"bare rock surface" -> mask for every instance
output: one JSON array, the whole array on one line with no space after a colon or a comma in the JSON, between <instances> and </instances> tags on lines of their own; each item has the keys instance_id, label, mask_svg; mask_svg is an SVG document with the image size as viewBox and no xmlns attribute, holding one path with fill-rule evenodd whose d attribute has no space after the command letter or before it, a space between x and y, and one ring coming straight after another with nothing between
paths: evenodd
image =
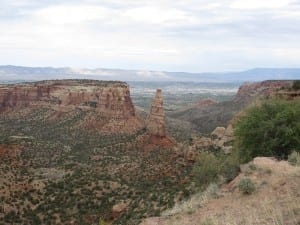
<instances>
[{"instance_id":1,"label":"bare rock surface","mask_svg":"<svg viewBox=\"0 0 300 225\"><path fill-rule=\"evenodd\" d=\"M162 137L167 137L165 119L165 115L163 107L163 101L162 92L159 88L156 92L155 98L153 100L151 106L150 114L149 117L147 127L149 134L152 135Z\"/></svg>"},{"instance_id":2,"label":"bare rock surface","mask_svg":"<svg viewBox=\"0 0 300 225\"><path fill-rule=\"evenodd\" d=\"M116 218L118 217L127 210L128 204L129 203L122 202L121 203L115 204L112 208L112 213L111 211L112 217L112 218Z\"/></svg>"}]
</instances>

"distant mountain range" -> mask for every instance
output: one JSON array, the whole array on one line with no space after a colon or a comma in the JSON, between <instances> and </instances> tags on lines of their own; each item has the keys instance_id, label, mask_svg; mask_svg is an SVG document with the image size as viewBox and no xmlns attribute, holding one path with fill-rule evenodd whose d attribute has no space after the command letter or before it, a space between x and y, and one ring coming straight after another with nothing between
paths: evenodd
<instances>
[{"instance_id":1,"label":"distant mountain range","mask_svg":"<svg viewBox=\"0 0 300 225\"><path fill-rule=\"evenodd\" d=\"M28 67L5 65L0 67L0 81L4 81L8 82L18 80L34 80L57 79L66 79L71 78L76 79L83 78L87 79L110 80L135 81L170 81L193 82L243 82L250 81L248 82L267 80L277 80L300 79L300 68L257 68L239 72L201 73L171 72L158 71L138 70L107 69L89 69L81 68L81 69L65 67L66 68L40 67Z\"/></svg>"}]
</instances>

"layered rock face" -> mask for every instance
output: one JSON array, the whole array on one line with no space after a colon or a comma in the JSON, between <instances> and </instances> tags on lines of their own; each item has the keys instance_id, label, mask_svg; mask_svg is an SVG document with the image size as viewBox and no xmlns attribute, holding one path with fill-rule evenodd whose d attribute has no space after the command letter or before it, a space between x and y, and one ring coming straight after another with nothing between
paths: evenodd
<instances>
[{"instance_id":1,"label":"layered rock face","mask_svg":"<svg viewBox=\"0 0 300 225\"><path fill-rule=\"evenodd\" d=\"M61 81L47 81L34 83L30 83L18 85L0 86L0 111L2 111L36 105L43 105L48 104L59 108L64 111L69 109L71 110L75 107L79 107L95 109L98 112L113 118L127 118L134 117L135 115L134 107L130 97L129 87L126 83L120 82L116 82L68 80Z\"/></svg>"},{"instance_id":2,"label":"layered rock face","mask_svg":"<svg viewBox=\"0 0 300 225\"><path fill-rule=\"evenodd\" d=\"M0 86L0 111L3 111L9 108L25 107L30 105L30 103L45 100L45 101L50 100L50 86L39 86L33 85L35 86L23 85L17 85L13 86Z\"/></svg>"},{"instance_id":3,"label":"layered rock face","mask_svg":"<svg viewBox=\"0 0 300 225\"><path fill-rule=\"evenodd\" d=\"M163 107L163 102L162 91L159 89L157 89L155 98L154 98L152 103L149 117L147 127L149 134L152 135L160 137L165 137L167 136L165 122L165 115Z\"/></svg>"},{"instance_id":4,"label":"layered rock face","mask_svg":"<svg viewBox=\"0 0 300 225\"><path fill-rule=\"evenodd\" d=\"M276 91L283 88L287 88L292 86L292 81L262 81L264 82L248 83L241 85L237 93L235 100L237 100L243 98L243 99L252 98L259 95L270 96L274 94L275 92Z\"/></svg>"},{"instance_id":5,"label":"layered rock face","mask_svg":"<svg viewBox=\"0 0 300 225\"><path fill-rule=\"evenodd\" d=\"M145 128L145 123L135 115L135 110L130 95L129 87L125 82L107 81L83 80L54 80L50 81L45 81L12 85L0 85L0 113L11 116L26 116L32 112L34 119L40 119L52 122L57 122L80 116L80 120L73 121L70 125L81 129L108 134L117 133L132 133ZM39 118L34 112L41 109L45 109Z\"/></svg>"}]
</instances>

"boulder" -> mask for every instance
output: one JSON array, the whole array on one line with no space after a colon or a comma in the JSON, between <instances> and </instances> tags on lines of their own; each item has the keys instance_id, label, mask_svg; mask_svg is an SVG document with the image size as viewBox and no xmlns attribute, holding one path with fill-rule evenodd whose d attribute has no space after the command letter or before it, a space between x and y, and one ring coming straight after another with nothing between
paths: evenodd
<instances>
[{"instance_id":1,"label":"boulder","mask_svg":"<svg viewBox=\"0 0 300 225\"><path fill-rule=\"evenodd\" d=\"M117 204L112 207L112 213L111 211L112 218L117 218L123 213L127 210L128 204L129 203L121 202Z\"/></svg>"},{"instance_id":2,"label":"boulder","mask_svg":"<svg viewBox=\"0 0 300 225\"><path fill-rule=\"evenodd\" d=\"M220 139L224 136L226 128L222 127L216 127L214 131L211 133L212 137Z\"/></svg>"}]
</instances>

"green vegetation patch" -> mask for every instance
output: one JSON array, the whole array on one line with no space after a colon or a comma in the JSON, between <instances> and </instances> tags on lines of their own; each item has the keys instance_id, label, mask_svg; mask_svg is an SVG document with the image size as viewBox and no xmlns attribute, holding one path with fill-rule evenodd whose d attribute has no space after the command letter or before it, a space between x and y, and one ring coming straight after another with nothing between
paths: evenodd
<instances>
[{"instance_id":1,"label":"green vegetation patch","mask_svg":"<svg viewBox=\"0 0 300 225\"><path fill-rule=\"evenodd\" d=\"M269 100L251 108L246 111L244 116L241 117L236 124L235 135L235 148L242 162L246 162L257 156L274 156L281 159L286 159L293 150L300 152L300 101L298 100L293 101L275 100Z\"/></svg>"}]
</instances>

